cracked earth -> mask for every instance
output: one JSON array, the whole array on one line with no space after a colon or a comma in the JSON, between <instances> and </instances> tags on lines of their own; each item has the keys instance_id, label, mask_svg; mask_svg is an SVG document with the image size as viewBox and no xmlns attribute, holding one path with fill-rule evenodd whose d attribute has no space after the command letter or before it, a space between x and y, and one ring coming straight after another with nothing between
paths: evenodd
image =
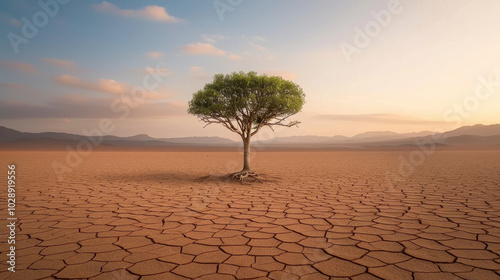
<instances>
[{"instance_id":1,"label":"cracked earth","mask_svg":"<svg viewBox=\"0 0 500 280\"><path fill-rule=\"evenodd\" d=\"M500 151L436 152L402 181L388 182L386 172L397 173L400 155L407 157L409 152L354 152L332 151L302 152L257 152L252 162L254 169L274 179L263 183L242 184L216 179L200 181L200 177L237 171L242 156L238 152L93 152L58 183L51 166L54 160L64 162L65 152L10 152L2 151L0 161L5 171L8 163L16 163L17 197L16 273L6 271L6 228L2 226L0 279L109 279L113 280L192 279L320 279L349 279L358 280L381 279L500 279ZM6 196L2 195L0 202L6 206ZM3 209L2 221L6 221Z\"/></svg>"}]
</instances>

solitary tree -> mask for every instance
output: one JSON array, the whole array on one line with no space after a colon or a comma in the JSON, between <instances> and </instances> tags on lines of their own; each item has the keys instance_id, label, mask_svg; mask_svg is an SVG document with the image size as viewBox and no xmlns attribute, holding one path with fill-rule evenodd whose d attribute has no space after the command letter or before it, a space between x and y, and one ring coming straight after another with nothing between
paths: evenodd
<instances>
[{"instance_id":1,"label":"solitary tree","mask_svg":"<svg viewBox=\"0 0 500 280\"><path fill-rule=\"evenodd\" d=\"M246 177L252 177L257 179L258 175L250 170L250 138L256 134L263 127L283 126L290 127L300 123L296 121L286 122L288 118L301 110L305 100L305 96L300 87L294 83L275 76L258 75L254 72L235 72L228 75L216 74L212 83L206 84L204 88L193 95L193 99L189 103L189 113L197 116L208 125L218 123L235 133L239 134L243 142L243 170L230 175L234 178L241 180Z\"/></svg>"},{"instance_id":2,"label":"solitary tree","mask_svg":"<svg viewBox=\"0 0 500 280\"><path fill-rule=\"evenodd\" d=\"M255 72L235 72L227 75L220 74L214 75L213 82L205 85L203 89L195 93L189 104L188 113L198 116L206 125L215 124L221 124L231 131L240 135L244 145L244 162L242 171L230 174L233 179L243 180L247 176L258 180L258 175L251 170L249 160L251 139L262 127L284 126L289 127L299 125L298 121L287 122L288 118L300 111L305 101L305 95L302 90L297 84L276 76L259 75Z\"/></svg>"}]
</instances>

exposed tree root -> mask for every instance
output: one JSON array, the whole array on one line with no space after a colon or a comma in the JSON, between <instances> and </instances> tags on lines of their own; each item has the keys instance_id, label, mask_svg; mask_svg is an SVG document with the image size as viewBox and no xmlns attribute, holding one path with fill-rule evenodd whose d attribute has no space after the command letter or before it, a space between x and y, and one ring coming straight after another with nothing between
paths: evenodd
<instances>
[{"instance_id":1,"label":"exposed tree root","mask_svg":"<svg viewBox=\"0 0 500 280\"><path fill-rule=\"evenodd\" d=\"M259 179L259 175L252 171L246 171L245 170L227 175L227 179L228 178L235 180L239 180L241 184L245 178L251 178L255 180L253 181L259 181L257 182L264 183Z\"/></svg>"}]
</instances>

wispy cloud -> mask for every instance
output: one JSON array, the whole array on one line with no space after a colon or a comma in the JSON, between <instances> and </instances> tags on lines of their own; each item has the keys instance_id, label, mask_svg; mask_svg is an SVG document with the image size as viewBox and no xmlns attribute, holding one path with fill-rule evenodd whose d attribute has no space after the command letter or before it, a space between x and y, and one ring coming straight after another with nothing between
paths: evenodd
<instances>
[{"instance_id":1,"label":"wispy cloud","mask_svg":"<svg viewBox=\"0 0 500 280\"><path fill-rule=\"evenodd\" d=\"M169 76L173 74L173 73L170 69L163 67L154 68L152 67L148 67L141 71L142 74L146 75L156 73L161 76Z\"/></svg>"},{"instance_id":2,"label":"wispy cloud","mask_svg":"<svg viewBox=\"0 0 500 280\"><path fill-rule=\"evenodd\" d=\"M193 66L189 69L191 73L191 74L195 76L196 77L204 77L208 76L205 72L203 68L198 66Z\"/></svg>"},{"instance_id":3,"label":"wispy cloud","mask_svg":"<svg viewBox=\"0 0 500 280\"><path fill-rule=\"evenodd\" d=\"M38 89L31 86L27 84L19 83L6 82L4 83L0 83L0 92L2 92L4 97L11 96L16 96L16 98L26 98L30 99L37 95L40 95L41 93Z\"/></svg>"},{"instance_id":4,"label":"wispy cloud","mask_svg":"<svg viewBox=\"0 0 500 280\"><path fill-rule=\"evenodd\" d=\"M142 9L138 10L126 9L122 9L104 0L101 4L94 4L93 7L97 12L106 13L117 15L125 17L135 18L139 18L152 21L176 23L181 21L180 19L168 14L167 10L163 7L155 5L147 6Z\"/></svg>"},{"instance_id":5,"label":"wispy cloud","mask_svg":"<svg viewBox=\"0 0 500 280\"><path fill-rule=\"evenodd\" d=\"M265 38L258 36L253 36L254 39L260 41L264 42L267 41Z\"/></svg>"},{"instance_id":6,"label":"wispy cloud","mask_svg":"<svg viewBox=\"0 0 500 280\"><path fill-rule=\"evenodd\" d=\"M285 79L286 80L296 81L297 79L298 78L296 73L290 71L280 70L268 70L270 71L265 71L265 73L271 76L279 76Z\"/></svg>"},{"instance_id":7,"label":"wispy cloud","mask_svg":"<svg viewBox=\"0 0 500 280\"><path fill-rule=\"evenodd\" d=\"M0 62L0 68L6 69L9 70L14 70L22 72L32 74L36 74L40 72L38 70L34 65L26 63L22 63L10 60L3 60L1 61Z\"/></svg>"},{"instance_id":8,"label":"wispy cloud","mask_svg":"<svg viewBox=\"0 0 500 280\"><path fill-rule=\"evenodd\" d=\"M338 114L323 114L315 117L317 118L335 121L345 121L356 122L375 123L397 124L420 125L433 125L443 124L447 122L441 121L420 119L402 115L394 114L352 114L348 115Z\"/></svg>"},{"instance_id":9,"label":"wispy cloud","mask_svg":"<svg viewBox=\"0 0 500 280\"><path fill-rule=\"evenodd\" d=\"M43 104L35 104L11 100L0 100L0 119L42 119L65 118L93 119L102 118L115 118L118 116L111 110L110 106L113 102L113 98L90 98L82 96L67 96L62 98L54 98ZM152 103L144 103L130 111L130 118L156 118L176 116L181 116L186 114L187 105L173 102L156 102Z\"/></svg>"},{"instance_id":10,"label":"wispy cloud","mask_svg":"<svg viewBox=\"0 0 500 280\"><path fill-rule=\"evenodd\" d=\"M62 75L54 78L53 80L58 84L72 87L95 91L104 92L112 94L123 94L127 92L128 86L111 79L100 79L95 83L85 81L70 75Z\"/></svg>"},{"instance_id":11,"label":"wispy cloud","mask_svg":"<svg viewBox=\"0 0 500 280\"><path fill-rule=\"evenodd\" d=\"M33 90L33 88L31 86L23 84L13 83L0 83L0 87L17 90Z\"/></svg>"},{"instance_id":12,"label":"wispy cloud","mask_svg":"<svg viewBox=\"0 0 500 280\"><path fill-rule=\"evenodd\" d=\"M225 56L231 60L241 60L244 58L238 55L229 53L221 49L220 49L209 43L206 43L198 42L194 44L188 44L182 47L181 49L184 54L191 55L197 55L220 56Z\"/></svg>"},{"instance_id":13,"label":"wispy cloud","mask_svg":"<svg viewBox=\"0 0 500 280\"><path fill-rule=\"evenodd\" d=\"M213 44L219 41L225 40L229 40L230 38L229 36L213 34L203 34L202 37L206 42Z\"/></svg>"},{"instance_id":14,"label":"wispy cloud","mask_svg":"<svg viewBox=\"0 0 500 280\"><path fill-rule=\"evenodd\" d=\"M159 51L151 51L146 54L146 55L148 58L155 59L159 59L164 57L164 53Z\"/></svg>"},{"instance_id":15,"label":"wispy cloud","mask_svg":"<svg viewBox=\"0 0 500 280\"><path fill-rule=\"evenodd\" d=\"M253 42L250 42L250 45L256 48L261 51L265 51L266 49L264 46L257 44Z\"/></svg>"},{"instance_id":16,"label":"wispy cloud","mask_svg":"<svg viewBox=\"0 0 500 280\"><path fill-rule=\"evenodd\" d=\"M51 65L68 69L75 70L77 69L75 62L67 60L60 59L54 58L42 58L42 61L46 63Z\"/></svg>"},{"instance_id":17,"label":"wispy cloud","mask_svg":"<svg viewBox=\"0 0 500 280\"><path fill-rule=\"evenodd\" d=\"M22 22L14 18L13 17L10 21L11 25L18 27L22 25Z\"/></svg>"},{"instance_id":18,"label":"wispy cloud","mask_svg":"<svg viewBox=\"0 0 500 280\"><path fill-rule=\"evenodd\" d=\"M204 55L217 56L221 56L226 55L227 52L217 48L211 44L198 42L198 43L186 45L181 48L183 52L183 53L191 55Z\"/></svg>"},{"instance_id":19,"label":"wispy cloud","mask_svg":"<svg viewBox=\"0 0 500 280\"><path fill-rule=\"evenodd\" d=\"M105 79L101 78L96 82L88 82L70 75L62 75L54 78L53 81L60 85L87 90L93 91L102 92L114 95L128 95L132 92L132 87L124 83L119 82L111 79ZM166 98L170 95L166 93L161 93L154 91L147 91L146 99L157 99Z\"/></svg>"},{"instance_id":20,"label":"wispy cloud","mask_svg":"<svg viewBox=\"0 0 500 280\"><path fill-rule=\"evenodd\" d=\"M238 55L233 54L229 54L228 57L230 60L234 60L236 61L243 60L243 57L242 57Z\"/></svg>"},{"instance_id":21,"label":"wispy cloud","mask_svg":"<svg viewBox=\"0 0 500 280\"><path fill-rule=\"evenodd\" d=\"M258 36L252 36L250 37L246 36L242 36L241 38L243 42L249 46L249 47L245 52L250 60L250 56L252 60L265 60L270 61L275 60L275 56L271 53L270 49L265 45L268 41L268 40L262 37Z\"/></svg>"},{"instance_id":22,"label":"wispy cloud","mask_svg":"<svg viewBox=\"0 0 500 280\"><path fill-rule=\"evenodd\" d=\"M7 24L13 26L20 27L22 24L22 22L8 14L2 11L0 11L0 24Z\"/></svg>"}]
</instances>

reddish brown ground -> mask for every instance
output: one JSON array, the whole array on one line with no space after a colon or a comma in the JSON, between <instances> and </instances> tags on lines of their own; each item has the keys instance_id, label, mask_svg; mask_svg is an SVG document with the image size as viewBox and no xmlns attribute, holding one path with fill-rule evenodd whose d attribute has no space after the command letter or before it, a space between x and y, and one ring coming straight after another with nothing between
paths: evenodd
<instances>
[{"instance_id":1,"label":"reddish brown ground","mask_svg":"<svg viewBox=\"0 0 500 280\"><path fill-rule=\"evenodd\" d=\"M394 185L387 181L386 172L397 173L400 155L408 158L408 152L352 152L330 151L304 152L256 152L252 163L256 172L267 173L268 183L242 184L211 178L201 183L198 178L212 174L223 174L240 169L241 153L232 152L93 152L58 183L51 166L54 161L64 162L65 152L4 152L0 153L0 165L4 171L1 220L5 223L7 163L17 163L17 208L18 226L16 248L17 264L15 273L6 272L6 226L1 225L1 248L0 279L55 279L80 278L122 280L143 279L391 279L500 279L500 151L438 152L429 157L409 176Z\"/></svg>"}]
</instances>

